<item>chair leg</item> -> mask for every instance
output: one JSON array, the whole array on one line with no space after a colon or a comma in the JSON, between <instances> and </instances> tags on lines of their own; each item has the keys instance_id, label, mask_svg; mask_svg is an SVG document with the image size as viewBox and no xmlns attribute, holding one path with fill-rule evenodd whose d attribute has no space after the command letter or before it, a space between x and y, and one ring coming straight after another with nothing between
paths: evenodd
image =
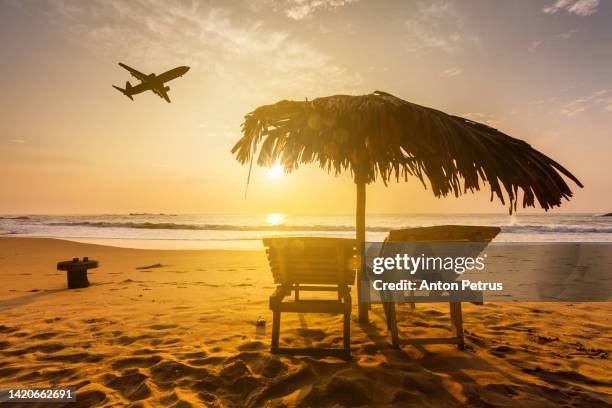
<instances>
[{"instance_id":1,"label":"chair leg","mask_svg":"<svg viewBox=\"0 0 612 408\"><path fill-rule=\"evenodd\" d=\"M280 312L279 310L274 310L273 313L272 335L271 344L271 352L273 353L279 348L280 326L281 319Z\"/></svg>"},{"instance_id":2,"label":"chair leg","mask_svg":"<svg viewBox=\"0 0 612 408\"><path fill-rule=\"evenodd\" d=\"M456 337L458 341L458 348L464 351L465 347L464 336L462 318L462 313L461 302L449 302L450 306L451 322L452 330Z\"/></svg>"},{"instance_id":3,"label":"chair leg","mask_svg":"<svg viewBox=\"0 0 612 408\"><path fill-rule=\"evenodd\" d=\"M344 350L349 358L350 356L350 310L346 310L344 314L344 321L343 342Z\"/></svg>"},{"instance_id":4,"label":"chair leg","mask_svg":"<svg viewBox=\"0 0 612 408\"><path fill-rule=\"evenodd\" d=\"M343 337L343 347L345 354L345 359L350 359L351 350L350 349L350 321L352 309L352 300L349 288L347 288L343 295L345 308L344 312Z\"/></svg>"},{"instance_id":5,"label":"chair leg","mask_svg":"<svg viewBox=\"0 0 612 408\"><path fill-rule=\"evenodd\" d=\"M391 328L389 317L390 315L389 307L389 303L384 301L383 301L382 305L385 314L386 320L387 329L390 330Z\"/></svg>"},{"instance_id":6,"label":"chair leg","mask_svg":"<svg viewBox=\"0 0 612 408\"><path fill-rule=\"evenodd\" d=\"M392 347L396 348L399 347L399 338L397 325L396 312L396 306L394 302L390 302L387 307L389 312L388 315L388 325L391 333L392 343Z\"/></svg>"}]
</instances>

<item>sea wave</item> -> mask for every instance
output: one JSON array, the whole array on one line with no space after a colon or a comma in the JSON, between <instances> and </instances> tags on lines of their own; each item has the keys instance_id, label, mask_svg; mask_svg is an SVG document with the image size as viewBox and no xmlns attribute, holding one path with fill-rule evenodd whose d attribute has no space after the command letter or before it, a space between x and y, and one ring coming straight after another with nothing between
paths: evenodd
<instances>
[{"instance_id":1,"label":"sea wave","mask_svg":"<svg viewBox=\"0 0 612 408\"><path fill-rule=\"evenodd\" d=\"M546 226L540 225L524 225L520 226L515 225L511 226L505 226L501 227L503 233L612 233L612 227L592 226L577 226L573 225L569 226L565 225L550 225Z\"/></svg>"},{"instance_id":2,"label":"sea wave","mask_svg":"<svg viewBox=\"0 0 612 408\"><path fill-rule=\"evenodd\" d=\"M203 230L226 231L327 231L353 231L356 229L352 226L344 225L274 225L267 224L253 225L217 224L189 224L144 222L140 223L132 222L54 222L46 225L59 226L81 226L101 228L122 228L145 229L187 230ZM370 227L366 230L376 232L388 231L389 227Z\"/></svg>"},{"instance_id":3,"label":"sea wave","mask_svg":"<svg viewBox=\"0 0 612 408\"><path fill-rule=\"evenodd\" d=\"M196 230L227 231L280 231L337 232L354 231L356 227L348 225L275 225L263 224L247 225L225 224L192 224L170 223L136 222L101 222L83 221L81 222L57 222L46 224L53 226L66 226L100 228L118 228L164 230ZM612 233L612 227L602 226L551 225L513 225L501 227L503 233ZM393 229L410 227L396 226L392 228L385 226L369 226L365 229L370 232L385 232Z\"/></svg>"}]
</instances>

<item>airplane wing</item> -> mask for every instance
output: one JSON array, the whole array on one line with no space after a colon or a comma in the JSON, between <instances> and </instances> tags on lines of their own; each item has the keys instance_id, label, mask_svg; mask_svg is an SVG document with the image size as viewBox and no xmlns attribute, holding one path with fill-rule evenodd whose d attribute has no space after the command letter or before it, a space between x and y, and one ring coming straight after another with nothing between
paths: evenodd
<instances>
[{"instance_id":1,"label":"airplane wing","mask_svg":"<svg viewBox=\"0 0 612 408\"><path fill-rule=\"evenodd\" d=\"M167 93L163 85L161 86L152 88L152 91L159 96L164 99L169 103L171 102Z\"/></svg>"},{"instance_id":2,"label":"airplane wing","mask_svg":"<svg viewBox=\"0 0 612 408\"><path fill-rule=\"evenodd\" d=\"M136 70L122 63L117 64L130 72L130 74L136 78L141 81L145 81L148 77L149 76Z\"/></svg>"}]
</instances>

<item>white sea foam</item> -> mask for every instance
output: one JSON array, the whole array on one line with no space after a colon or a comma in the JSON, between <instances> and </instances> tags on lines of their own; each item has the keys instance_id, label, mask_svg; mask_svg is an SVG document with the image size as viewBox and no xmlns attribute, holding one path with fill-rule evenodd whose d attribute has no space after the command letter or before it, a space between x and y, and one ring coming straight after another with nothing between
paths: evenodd
<instances>
[{"instance_id":1,"label":"white sea foam","mask_svg":"<svg viewBox=\"0 0 612 408\"><path fill-rule=\"evenodd\" d=\"M146 241L159 241L158 247L184 248L198 247L233 248L256 247L260 246L259 240L264 237L285 235L308 236L354 237L354 215L329 215L321 216L265 214L257 215L191 215L134 213L110 215L16 215L0 217L0 234L13 236L52 237L79 240L106 239L120 246L126 246L125 240ZM596 214L519 214L511 216L504 214L460 214L438 215L410 214L367 215L367 239L371 241L382 241L389 230L393 229L437 225L487 225L500 226L503 230L495 240L520 242L581 241L612 242L612 217L602 217Z\"/></svg>"}]
</instances>

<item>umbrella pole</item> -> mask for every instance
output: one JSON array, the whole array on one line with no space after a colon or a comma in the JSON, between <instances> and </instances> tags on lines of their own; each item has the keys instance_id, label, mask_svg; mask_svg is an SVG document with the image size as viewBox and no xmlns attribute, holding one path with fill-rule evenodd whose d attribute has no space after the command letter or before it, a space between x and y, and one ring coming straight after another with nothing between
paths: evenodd
<instances>
[{"instance_id":1,"label":"umbrella pole","mask_svg":"<svg viewBox=\"0 0 612 408\"><path fill-rule=\"evenodd\" d=\"M365 240L365 215L366 193L366 183L361 181L356 181L357 192L356 215L356 233L357 247L360 254L362 250L362 244ZM358 305L359 323L368 323L368 305L362 300L362 286L361 284L362 278L361 274L363 273L360 261L359 273L357 279Z\"/></svg>"}]
</instances>

